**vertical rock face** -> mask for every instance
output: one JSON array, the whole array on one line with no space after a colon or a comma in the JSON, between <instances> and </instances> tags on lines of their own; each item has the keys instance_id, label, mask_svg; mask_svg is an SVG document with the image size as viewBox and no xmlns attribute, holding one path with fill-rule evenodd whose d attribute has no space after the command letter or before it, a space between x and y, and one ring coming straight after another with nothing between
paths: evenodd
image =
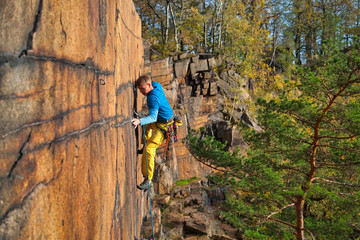
<instances>
[{"instance_id":1,"label":"vertical rock face","mask_svg":"<svg viewBox=\"0 0 360 240\"><path fill-rule=\"evenodd\" d=\"M141 181L140 164L135 153L138 141L131 124L132 108L136 108L141 99L137 99L132 84L142 71L143 59L143 49L141 37L141 24L131 0L56 1L44 0L5 0L0 3L0 206L0 239L133 239L139 230L146 202L145 195L135 190L136 183Z\"/></svg>"}]
</instances>

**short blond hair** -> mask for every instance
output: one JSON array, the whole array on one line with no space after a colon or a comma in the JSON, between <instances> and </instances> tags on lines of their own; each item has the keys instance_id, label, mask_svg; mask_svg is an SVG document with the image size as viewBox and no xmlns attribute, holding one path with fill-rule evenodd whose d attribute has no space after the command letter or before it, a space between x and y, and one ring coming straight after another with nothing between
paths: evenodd
<instances>
[{"instance_id":1,"label":"short blond hair","mask_svg":"<svg viewBox=\"0 0 360 240\"><path fill-rule=\"evenodd\" d=\"M138 86L144 83L148 83L150 82L151 84L151 78L149 76L145 75L141 76L137 79L135 84L137 85L135 86Z\"/></svg>"}]
</instances>

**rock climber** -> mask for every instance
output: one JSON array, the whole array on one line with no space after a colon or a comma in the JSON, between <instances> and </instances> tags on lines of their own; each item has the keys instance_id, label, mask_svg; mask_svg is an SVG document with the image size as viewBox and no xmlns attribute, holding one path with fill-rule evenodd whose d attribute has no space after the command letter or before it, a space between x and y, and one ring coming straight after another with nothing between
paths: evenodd
<instances>
[{"instance_id":1,"label":"rock climber","mask_svg":"<svg viewBox=\"0 0 360 240\"><path fill-rule=\"evenodd\" d=\"M147 97L147 105L149 109L149 115L143 118L135 118L131 120L135 128L139 125L147 125L145 133L146 143L146 150L144 147L142 154L142 173L144 180L141 184L137 186L139 190L144 190L153 185L152 182L154 167L154 161L156 150L163 141L167 130L167 126L173 123L174 119L173 111L165 95L161 84L157 82L153 82L149 76L140 76L136 81L136 86L143 95Z\"/></svg>"}]
</instances>

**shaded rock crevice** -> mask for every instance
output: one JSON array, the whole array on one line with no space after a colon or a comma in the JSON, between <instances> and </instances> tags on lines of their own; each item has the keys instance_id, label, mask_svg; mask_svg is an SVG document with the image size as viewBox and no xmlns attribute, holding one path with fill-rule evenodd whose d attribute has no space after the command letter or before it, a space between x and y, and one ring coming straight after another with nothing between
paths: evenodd
<instances>
[{"instance_id":1,"label":"shaded rock crevice","mask_svg":"<svg viewBox=\"0 0 360 240\"><path fill-rule=\"evenodd\" d=\"M18 56L19 58L23 56L28 54L28 51L33 49L33 42L34 34L36 33L38 26L39 23L41 18L41 15L43 7L43 0L39 0L39 5L35 16L35 20L34 21L32 30L29 32L28 36L26 49L22 50L19 56Z\"/></svg>"},{"instance_id":2,"label":"shaded rock crevice","mask_svg":"<svg viewBox=\"0 0 360 240\"><path fill-rule=\"evenodd\" d=\"M12 130L0 136L0 139L3 139L9 136L10 135L15 134L25 129L37 126L55 121L62 119L66 116L81 109L91 108L95 106L97 106L97 104L93 103L92 104L82 105L76 108L60 113L57 115L49 119L42 120L27 124L23 125L19 128Z\"/></svg>"},{"instance_id":3,"label":"shaded rock crevice","mask_svg":"<svg viewBox=\"0 0 360 240\"><path fill-rule=\"evenodd\" d=\"M66 43L67 35L67 34L64 28L62 20L62 14L60 14L60 18L59 19L62 31L61 29L61 31L64 36L65 40Z\"/></svg>"},{"instance_id":4,"label":"shaded rock crevice","mask_svg":"<svg viewBox=\"0 0 360 240\"><path fill-rule=\"evenodd\" d=\"M89 58L84 62L78 62L72 61L68 59L62 58L58 58L50 56L39 55L29 54L25 57L19 60L19 59L13 56L8 55L6 56L2 56L0 52L0 66L4 64L9 63L13 66L19 65L23 65L25 62L29 63L32 61L47 62L58 63L63 64L70 67L84 69L92 71L96 74L99 75L110 76L114 75L114 71L110 71L102 69L99 67L95 66L95 64L91 58Z\"/></svg>"},{"instance_id":5,"label":"shaded rock crevice","mask_svg":"<svg viewBox=\"0 0 360 240\"><path fill-rule=\"evenodd\" d=\"M141 35L139 36L135 34L133 30L131 30L124 20L123 17L123 16L120 9L116 9L116 23L118 20L120 15L120 18L122 22L122 23L129 33L135 38L142 41L142 39Z\"/></svg>"},{"instance_id":6,"label":"shaded rock crevice","mask_svg":"<svg viewBox=\"0 0 360 240\"><path fill-rule=\"evenodd\" d=\"M115 116L100 120L89 125L84 128L69 132L64 135L60 137L54 138L53 140L46 142L41 143L38 145L33 146L32 148L26 151L22 151L22 155L34 152L40 150L46 146L50 146L51 144L61 142L70 138L74 138L79 136L82 134L86 133L95 128L103 127L104 126L114 121L118 118L123 116L117 115L119 116ZM131 118L127 118L115 124L109 125L109 127L115 128L119 128L123 127L127 124L131 124Z\"/></svg>"},{"instance_id":7,"label":"shaded rock crevice","mask_svg":"<svg viewBox=\"0 0 360 240\"><path fill-rule=\"evenodd\" d=\"M13 170L14 170L18 163L22 158L24 154L24 152L23 151L26 145L27 144L29 143L31 136L32 131L30 131L28 136L26 140L21 147L19 151L19 155L14 163L11 167L7 176L7 178L10 178L12 174Z\"/></svg>"},{"instance_id":8,"label":"shaded rock crevice","mask_svg":"<svg viewBox=\"0 0 360 240\"><path fill-rule=\"evenodd\" d=\"M104 48L106 43L107 27L107 22L106 18L107 8L106 0L100 0L101 2L99 5L99 23L100 27L99 31L101 46L101 51L103 51L104 53Z\"/></svg>"},{"instance_id":9,"label":"shaded rock crevice","mask_svg":"<svg viewBox=\"0 0 360 240\"><path fill-rule=\"evenodd\" d=\"M120 199L119 184L117 179L116 183L115 196L115 200L114 204L112 222L110 232L111 239L119 239L118 235L118 231L117 231L119 227L118 226L119 221L118 216L118 212L120 205Z\"/></svg>"}]
</instances>

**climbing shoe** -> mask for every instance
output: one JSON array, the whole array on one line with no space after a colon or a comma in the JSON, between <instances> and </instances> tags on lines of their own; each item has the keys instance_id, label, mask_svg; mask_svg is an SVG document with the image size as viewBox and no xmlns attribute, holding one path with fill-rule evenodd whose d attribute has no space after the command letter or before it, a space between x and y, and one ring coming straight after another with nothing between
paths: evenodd
<instances>
[{"instance_id":1,"label":"climbing shoe","mask_svg":"<svg viewBox=\"0 0 360 240\"><path fill-rule=\"evenodd\" d=\"M149 186L152 187L152 185L153 185L151 180L150 179L150 184L149 185L149 180L147 179L146 179L139 185L137 185L137 188L141 190L145 190L149 188Z\"/></svg>"}]
</instances>

